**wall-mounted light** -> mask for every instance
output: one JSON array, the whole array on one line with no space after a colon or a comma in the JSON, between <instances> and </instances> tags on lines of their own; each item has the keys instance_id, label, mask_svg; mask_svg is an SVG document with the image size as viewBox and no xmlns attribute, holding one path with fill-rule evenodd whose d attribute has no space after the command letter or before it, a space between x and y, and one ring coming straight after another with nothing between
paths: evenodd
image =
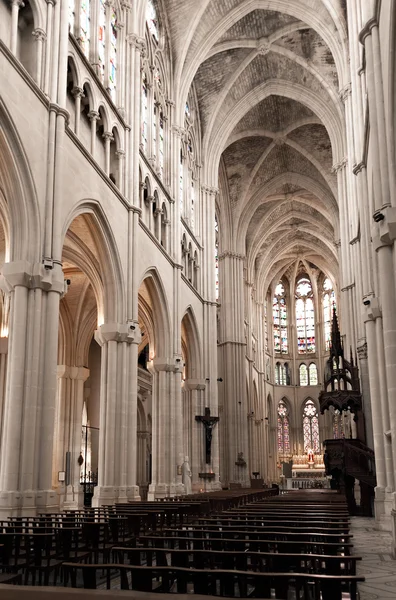
<instances>
[{"instance_id":1,"label":"wall-mounted light","mask_svg":"<svg viewBox=\"0 0 396 600\"><path fill-rule=\"evenodd\" d=\"M378 211L374 213L373 218L375 222L379 222L385 219L385 217L383 213L379 211Z\"/></svg>"},{"instance_id":2,"label":"wall-mounted light","mask_svg":"<svg viewBox=\"0 0 396 600\"><path fill-rule=\"evenodd\" d=\"M363 303L365 306L369 306L371 302L369 301L371 300L367 299L363 301Z\"/></svg>"}]
</instances>

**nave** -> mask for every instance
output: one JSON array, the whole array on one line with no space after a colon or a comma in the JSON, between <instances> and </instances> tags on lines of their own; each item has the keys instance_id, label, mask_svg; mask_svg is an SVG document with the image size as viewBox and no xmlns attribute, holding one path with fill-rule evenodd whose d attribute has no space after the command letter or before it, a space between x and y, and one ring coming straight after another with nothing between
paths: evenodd
<instances>
[{"instance_id":1,"label":"nave","mask_svg":"<svg viewBox=\"0 0 396 600\"><path fill-rule=\"evenodd\" d=\"M55 584L67 587L103 590L130 590L149 593L203 594L214 596L314 600L355 600L359 598L357 584L365 578L356 572L361 557L354 553L349 514L344 496L334 491L294 491L279 495L278 489L267 490L244 490L195 495L153 503L130 503L27 519L14 519L2 523L2 570L8 572L9 583L30 585ZM63 600L63 591L58 586L54 592Z\"/></svg>"}]
</instances>

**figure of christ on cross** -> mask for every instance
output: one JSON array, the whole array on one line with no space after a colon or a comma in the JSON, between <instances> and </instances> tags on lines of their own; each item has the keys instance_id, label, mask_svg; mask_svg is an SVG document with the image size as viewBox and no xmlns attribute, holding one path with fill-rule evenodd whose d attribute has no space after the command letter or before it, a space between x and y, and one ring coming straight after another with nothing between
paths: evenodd
<instances>
[{"instance_id":1,"label":"figure of christ on cross","mask_svg":"<svg viewBox=\"0 0 396 600\"><path fill-rule=\"evenodd\" d=\"M194 418L198 421L202 422L205 428L205 444L206 460L206 464L210 464L211 460L211 446L213 429L218 421L219 421L219 417L210 416L210 408L205 406L205 412L204 416L197 416Z\"/></svg>"}]
</instances>

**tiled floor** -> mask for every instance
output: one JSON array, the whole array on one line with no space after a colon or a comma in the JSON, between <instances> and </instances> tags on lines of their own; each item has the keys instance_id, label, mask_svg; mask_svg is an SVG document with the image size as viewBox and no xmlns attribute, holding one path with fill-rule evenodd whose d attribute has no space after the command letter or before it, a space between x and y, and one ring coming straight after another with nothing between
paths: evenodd
<instances>
[{"instance_id":1,"label":"tiled floor","mask_svg":"<svg viewBox=\"0 0 396 600\"><path fill-rule=\"evenodd\" d=\"M360 596L361 600L390 599L396 600L396 560L392 560L391 549L391 534L383 531L379 531L374 528L374 519L358 517L351 518L351 530L354 546L353 550L354 554L362 556L362 560L358 565L358 574L363 575L366 579L365 583L359 585Z\"/></svg>"}]
</instances>

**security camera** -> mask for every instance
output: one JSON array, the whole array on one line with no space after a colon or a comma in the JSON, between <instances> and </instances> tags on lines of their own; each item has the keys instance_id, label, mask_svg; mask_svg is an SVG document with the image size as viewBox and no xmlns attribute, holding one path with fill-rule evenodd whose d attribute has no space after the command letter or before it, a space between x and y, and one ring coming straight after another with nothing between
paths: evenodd
<instances>
[{"instance_id":1,"label":"security camera","mask_svg":"<svg viewBox=\"0 0 396 600\"><path fill-rule=\"evenodd\" d=\"M383 213L379 211L374 213L373 218L375 222L379 222L385 219L385 217Z\"/></svg>"},{"instance_id":2,"label":"security camera","mask_svg":"<svg viewBox=\"0 0 396 600\"><path fill-rule=\"evenodd\" d=\"M363 303L365 306L369 306L370 304L370 300L367 299L363 301Z\"/></svg>"},{"instance_id":3,"label":"security camera","mask_svg":"<svg viewBox=\"0 0 396 600\"><path fill-rule=\"evenodd\" d=\"M134 325L130 325L130 330L134 331L135 330L135 326Z\"/></svg>"},{"instance_id":4,"label":"security camera","mask_svg":"<svg viewBox=\"0 0 396 600\"><path fill-rule=\"evenodd\" d=\"M181 361L180 357L179 359L178 357L176 360L177 363L180 363Z\"/></svg>"}]
</instances>

